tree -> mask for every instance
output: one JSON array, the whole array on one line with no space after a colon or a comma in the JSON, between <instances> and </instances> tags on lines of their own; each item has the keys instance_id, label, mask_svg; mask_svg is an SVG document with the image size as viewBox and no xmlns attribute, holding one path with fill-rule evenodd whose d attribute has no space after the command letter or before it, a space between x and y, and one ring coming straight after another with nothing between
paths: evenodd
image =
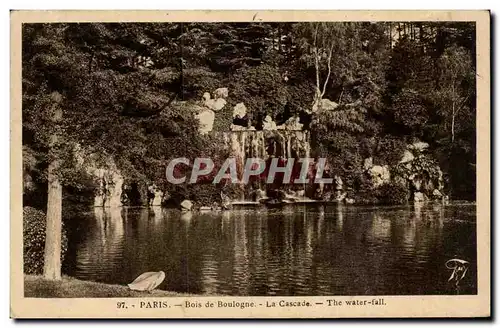
<instances>
[{"instance_id":1,"label":"tree","mask_svg":"<svg viewBox=\"0 0 500 328\"><path fill-rule=\"evenodd\" d=\"M147 140L179 140L162 143L173 145L172 149L167 149L169 157L178 157L199 147L197 125L193 123L195 113L192 108L173 106L172 102L182 89L179 70L174 63L157 60L159 52L167 51L179 53L179 49L166 50L171 45L167 42L159 43L152 36L173 31L154 24L28 24L23 27L23 141L41 160L40 166L48 186L46 243L44 267L44 276L49 279L61 279L60 247L63 189L85 180L80 169L75 166L74 150L77 145L84 147L87 153L98 155L104 162L111 157L126 174L128 179L152 182L155 175L148 173L154 164L157 171L164 171L157 165L169 160L164 154L152 151L159 146Z\"/></svg>"},{"instance_id":2,"label":"tree","mask_svg":"<svg viewBox=\"0 0 500 328\"><path fill-rule=\"evenodd\" d=\"M229 84L233 98L244 102L249 111L250 120L258 125L268 114L275 118L283 113L288 102L289 96L287 85L283 79L279 69L267 64L262 64L257 66L251 67L246 66L236 71L232 77Z\"/></svg>"},{"instance_id":3,"label":"tree","mask_svg":"<svg viewBox=\"0 0 500 328\"><path fill-rule=\"evenodd\" d=\"M386 113L386 131L401 138L411 135L416 136L429 143L434 154L449 177L449 189L454 197L469 198L475 197L475 47L474 39L475 29L471 23L427 22L418 24L419 37L413 38L403 35L396 43L392 52L390 65L387 74L388 86L385 101L390 111Z\"/></svg>"},{"instance_id":4,"label":"tree","mask_svg":"<svg viewBox=\"0 0 500 328\"><path fill-rule=\"evenodd\" d=\"M304 23L296 25L295 30L300 36L299 42L303 51L304 59L308 62L312 62L314 66L315 76L315 89L312 107L314 112L314 108L318 108L320 102L326 92L332 69L332 57L334 53L334 48L340 51L338 42L343 42L345 38L342 37L346 30L347 25L340 23L314 22L316 23ZM327 75L322 79L321 74L326 64Z\"/></svg>"},{"instance_id":5,"label":"tree","mask_svg":"<svg viewBox=\"0 0 500 328\"><path fill-rule=\"evenodd\" d=\"M77 56L66 47L61 37L66 27L61 24L27 25L23 32L23 72L27 72L23 76L23 117L25 121L23 135L26 135L28 140L37 141L32 149L36 152L46 153L47 176L48 186L47 211L47 221L44 263L44 278L57 280L61 278L60 266L62 213L62 188L60 172L62 161L68 149L63 136L64 124L65 90L79 83L73 75L78 68L74 63ZM64 79L63 74L68 74Z\"/></svg>"},{"instance_id":6,"label":"tree","mask_svg":"<svg viewBox=\"0 0 500 328\"><path fill-rule=\"evenodd\" d=\"M467 106L470 98L475 95L475 91L472 87L468 80L474 79L474 72L470 58L470 54L463 48L459 48L454 46L446 49L444 53L438 60L438 69L441 71L439 84L440 88L434 92L434 98L439 105L442 113L446 118L449 133L450 133L451 143L454 143L457 118Z\"/></svg>"},{"instance_id":7,"label":"tree","mask_svg":"<svg viewBox=\"0 0 500 328\"><path fill-rule=\"evenodd\" d=\"M61 130L59 124L62 118L62 110L60 106L62 99L61 95L57 92L51 93L51 99L54 103L52 107L49 111L49 119L53 129L53 133L50 137L49 148L49 163L47 172L48 188L47 215L47 220L45 244L44 263L44 278L58 281L61 277L61 249L62 227L62 186L57 171L60 165L60 157L57 151L61 136Z\"/></svg>"}]
</instances>

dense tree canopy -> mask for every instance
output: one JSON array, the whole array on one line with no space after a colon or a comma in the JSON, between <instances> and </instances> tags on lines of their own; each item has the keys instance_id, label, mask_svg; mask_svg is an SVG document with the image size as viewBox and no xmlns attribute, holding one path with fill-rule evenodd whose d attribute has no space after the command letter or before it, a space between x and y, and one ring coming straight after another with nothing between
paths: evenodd
<instances>
[{"instance_id":1,"label":"dense tree canopy","mask_svg":"<svg viewBox=\"0 0 500 328\"><path fill-rule=\"evenodd\" d=\"M475 166L475 28L473 24L424 22L404 23L359 23L146 23L25 24L23 30L23 145L26 161L25 170L35 183L44 183L50 161L48 148L57 125L50 123L55 97L60 97L61 118L57 126L59 136L53 154L62 160L58 173L64 185L82 188L82 173L72 169L71 149L77 142L92 153L113 157L119 167L126 172L129 179L161 183L164 178L157 168L171 158L182 156L194 156L208 149L211 142L197 133L195 104L205 92L224 86L230 89L229 108L241 101L247 106L252 125L259 127L263 118L269 114L279 123L296 114L309 119L315 101L324 98L339 104L335 110L314 114L310 125L317 152L327 155L342 175L357 168L365 157L372 156L383 161L394 161L401 155L402 144L418 139L428 142L448 174L450 191L457 197L474 197ZM220 126L227 130L228 123Z\"/></svg>"}]
</instances>

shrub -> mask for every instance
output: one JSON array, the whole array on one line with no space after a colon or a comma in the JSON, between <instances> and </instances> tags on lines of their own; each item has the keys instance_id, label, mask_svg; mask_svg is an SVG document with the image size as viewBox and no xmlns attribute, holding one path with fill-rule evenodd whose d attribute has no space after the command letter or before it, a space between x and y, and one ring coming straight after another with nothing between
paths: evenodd
<instances>
[{"instance_id":1,"label":"shrub","mask_svg":"<svg viewBox=\"0 0 500 328\"><path fill-rule=\"evenodd\" d=\"M23 246L24 268L24 273L29 274L39 274L43 273L45 240L46 216L44 212L31 207L23 207ZM62 233L62 238L61 261L64 257L67 250L67 235L63 226Z\"/></svg>"},{"instance_id":2,"label":"shrub","mask_svg":"<svg viewBox=\"0 0 500 328\"><path fill-rule=\"evenodd\" d=\"M188 198L194 202L198 206L209 206L216 202L220 203L220 188L214 184L208 183L203 184L194 184L188 185L189 194Z\"/></svg>"},{"instance_id":3,"label":"shrub","mask_svg":"<svg viewBox=\"0 0 500 328\"><path fill-rule=\"evenodd\" d=\"M399 184L393 183L388 183L377 188L373 191L373 195L377 201L378 204L391 205L403 204L407 203L408 199L408 191L406 187Z\"/></svg>"},{"instance_id":4,"label":"shrub","mask_svg":"<svg viewBox=\"0 0 500 328\"><path fill-rule=\"evenodd\" d=\"M383 136L378 142L375 150L374 159L374 165L383 165L387 164L392 165L397 164L402 158L406 149L406 145L405 141L393 136Z\"/></svg>"}]
</instances>

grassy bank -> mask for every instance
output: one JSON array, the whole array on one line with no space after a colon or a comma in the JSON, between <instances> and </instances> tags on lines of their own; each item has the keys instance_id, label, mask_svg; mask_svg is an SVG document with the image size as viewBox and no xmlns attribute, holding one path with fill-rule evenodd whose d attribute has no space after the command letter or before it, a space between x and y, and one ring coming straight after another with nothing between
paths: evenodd
<instances>
[{"instance_id":1,"label":"grassy bank","mask_svg":"<svg viewBox=\"0 0 500 328\"><path fill-rule=\"evenodd\" d=\"M185 296L191 296L188 294L184 294L160 290L155 290L150 293L146 292L132 291L127 286L106 284L88 281L84 281L65 276L59 281L49 281L40 276L30 275L25 275L24 280L25 297L52 298L85 298L128 297L162 297Z\"/></svg>"}]
</instances>

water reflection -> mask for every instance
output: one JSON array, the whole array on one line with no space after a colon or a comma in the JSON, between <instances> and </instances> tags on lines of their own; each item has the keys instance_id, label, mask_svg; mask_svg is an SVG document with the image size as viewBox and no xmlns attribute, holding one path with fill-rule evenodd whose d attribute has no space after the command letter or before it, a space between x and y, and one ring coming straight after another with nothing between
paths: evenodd
<instances>
[{"instance_id":1,"label":"water reflection","mask_svg":"<svg viewBox=\"0 0 500 328\"><path fill-rule=\"evenodd\" d=\"M123 250L125 238L124 237L125 232L123 220L121 214L121 209L111 209L105 210L102 208L95 208L94 213L95 220L92 227L92 233L87 235L86 244L95 246L91 247L80 248L75 259L78 272L82 272L91 279L98 279L104 274L111 274L117 269L114 264L118 263L123 256Z\"/></svg>"},{"instance_id":2,"label":"water reflection","mask_svg":"<svg viewBox=\"0 0 500 328\"><path fill-rule=\"evenodd\" d=\"M290 207L282 210L267 209L241 210L199 214L187 213L155 207L151 209L126 208L122 210L98 209L89 217L73 218L85 227L79 230L84 236L74 241L76 249L72 265L67 266L68 274L84 279L123 284L127 283L143 272L164 270L166 274L165 281L158 288L190 293L244 295L335 295L414 294L451 294L457 291L447 281L449 273L443 264L450 258L459 257L475 265L475 205L419 205L379 208L375 207L329 206ZM462 282L461 293L476 293L476 274L472 264L468 275Z\"/></svg>"}]
</instances>

